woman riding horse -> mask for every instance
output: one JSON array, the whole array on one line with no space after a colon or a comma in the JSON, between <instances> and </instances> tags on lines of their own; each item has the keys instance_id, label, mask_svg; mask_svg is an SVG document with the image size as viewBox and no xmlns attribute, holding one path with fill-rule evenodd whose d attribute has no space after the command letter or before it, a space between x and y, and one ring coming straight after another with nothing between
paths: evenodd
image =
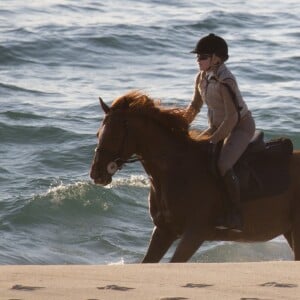
<instances>
[{"instance_id":1,"label":"woman riding horse","mask_svg":"<svg viewBox=\"0 0 300 300\"><path fill-rule=\"evenodd\" d=\"M228 58L228 47L226 41L222 38L213 34L210 34L200 39L192 53L196 53L200 71L197 76L195 84L194 95L191 103L187 109L186 116L191 123L205 102L208 107L208 114L209 128L205 130L202 134L207 135L209 140L215 145L222 143L219 159L217 163L218 169L232 204L232 208L229 215L217 221L217 227L222 228L230 228L238 231L242 230L243 224L240 201L240 189L239 180L233 169L234 165L246 149L255 132L255 123L249 110L241 95L235 78L224 63Z\"/></svg>"}]
</instances>

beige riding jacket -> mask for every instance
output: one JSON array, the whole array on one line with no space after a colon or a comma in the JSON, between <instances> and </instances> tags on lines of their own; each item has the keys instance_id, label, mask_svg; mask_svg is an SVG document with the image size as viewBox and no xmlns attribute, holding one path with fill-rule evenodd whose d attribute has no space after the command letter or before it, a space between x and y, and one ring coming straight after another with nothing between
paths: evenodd
<instances>
[{"instance_id":1,"label":"beige riding jacket","mask_svg":"<svg viewBox=\"0 0 300 300\"><path fill-rule=\"evenodd\" d=\"M195 88L193 98L187 109L186 115L189 121L192 122L197 114L199 113L204 102L208 108L208 120L209 128L203 132L211 135L210 140L215 143L226 138L236 126L239 119L237 107L235 106L233 97L228 88L223 83L230 85L231 89L235 94L238 102L238 107L240 107L240 119L242 119L248 114L248 108L242 97L235 78L226 66L225 64L221 64L216 71L209 73L202 71L196 76Z\"/></svg>"}]
</instances>

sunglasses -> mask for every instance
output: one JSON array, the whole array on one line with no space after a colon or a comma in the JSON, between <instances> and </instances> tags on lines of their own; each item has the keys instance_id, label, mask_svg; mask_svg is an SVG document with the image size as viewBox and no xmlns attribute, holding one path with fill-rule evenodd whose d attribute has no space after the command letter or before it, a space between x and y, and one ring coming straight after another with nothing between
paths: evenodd
<instances>
[{"instance_id":1,"label":"sunglasses","mask_svg":"<svg viewBox=\"0 0 300 300\"><path fill-rule=\"evenodd\" d=\"M197 54L197 60L205 60L213 56L210 54Z\"/></svg>"}]
</instances>

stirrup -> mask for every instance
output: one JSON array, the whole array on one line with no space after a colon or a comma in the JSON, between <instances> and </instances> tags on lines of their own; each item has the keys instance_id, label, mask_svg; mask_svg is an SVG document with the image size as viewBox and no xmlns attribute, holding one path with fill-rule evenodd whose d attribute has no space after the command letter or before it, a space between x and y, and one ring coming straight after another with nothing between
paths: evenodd
<instances>
[{"instance_id":1,"label":"stirrup","mask_svg":"<svg viewBox=\"0 0 300 300\"><path fill-rule=\"evenodd\" d=\"M229 222L228 223L229 219L228 216L222 215L224 216L220 216L216 221L215 226L216 229L224 230L226 230L230 229Z\"/></svg>"},{"instance_id":2,"label":"stirrup","mask_svg":"<svg viewBox=\"0 0 300 300\"><path fill-rule=\"evenodd\" d=\"M239 232L239 233L243 231L243 219L241 214L233 213L231 213L230 218L230 230L235 232Z\"/></svg>"},{"instance_id":3,"label":"stirrup","mask_svg":"<svg viewBox=\"0 0 300 300\"><path fill-rule=\"evenodd\" d=\"M221 230L230 230L235 232L239 232L239 233L243 231L243 220L241 215L238 215L233 213L229 213L229 214L225 216L220 216L222 217L218 218L215 224L215 228Z\"/></svg>"}]
</instances>

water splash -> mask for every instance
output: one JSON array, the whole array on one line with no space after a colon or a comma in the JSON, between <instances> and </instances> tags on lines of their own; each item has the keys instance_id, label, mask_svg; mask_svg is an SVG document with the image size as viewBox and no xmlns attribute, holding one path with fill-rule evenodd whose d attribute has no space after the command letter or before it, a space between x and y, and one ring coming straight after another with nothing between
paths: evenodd
<instances>
[{"instance_id":1,"label":"water splash","mask_svg":"<svg viewBox=\"0 0 300 300\"><path fill-rule=\"evenodd\" d=\"M143 175L132 175L128 178L119 178L113 179L112 183L109 186L108 184L108 188L113 188L123 186L138 187L147 188L151 185L150 184L149 178Z\"/></svg>"}]
</instances>

